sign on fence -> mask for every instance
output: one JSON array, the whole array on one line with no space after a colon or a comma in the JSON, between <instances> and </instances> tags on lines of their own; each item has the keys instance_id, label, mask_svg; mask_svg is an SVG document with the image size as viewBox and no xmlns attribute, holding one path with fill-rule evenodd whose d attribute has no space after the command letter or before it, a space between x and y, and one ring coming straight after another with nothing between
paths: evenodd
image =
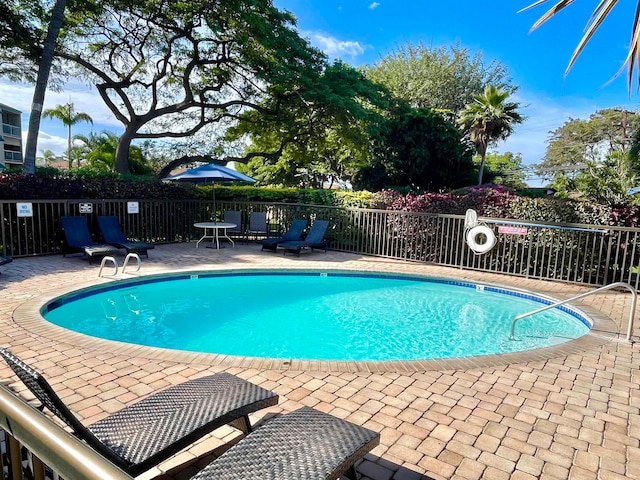
<instances>
[{"instance_id":1,"label":"sign on fence","mask_svg":"<svg viewBox=\"0 0 640 480\"><path fill-rule=\"evenodd\" d=\"M498 233L504 234L519 235L527 235L528 231L529 230L525 227L520 227L505 225L502 225L498 226Z\"/></svg>"},{"instance_id":2,"label":"sign on fence","mask_svg":"<svg viewBox=\"0 0 640 480\"><path fill-rule=\"evenodd\" d=\"M91 203L79 203L79 213L86 213L88 214L93 213L93 204Z\"/></svg>"},{"instance_id":3,"label":"sign on fence","mask_svg":"<svg viewBox=\"0 0 640 480\"><path fill-rule=\"evenodd\" d=\"M137 202L127 202L127 210L129 214L138 214L139 212L139 203Z\"/></svg>"},{"instance_id":4,"label":"sign on fence","mask_svg":"<svg viewBox=\"0 0 640 480\"><path fill-rule=\"evenodd\" d=\"M20 217L32 217L33 215L33 208L32 203L18 203L16 204L17 212L17 216Z\"/></svg>"}]
</instances>

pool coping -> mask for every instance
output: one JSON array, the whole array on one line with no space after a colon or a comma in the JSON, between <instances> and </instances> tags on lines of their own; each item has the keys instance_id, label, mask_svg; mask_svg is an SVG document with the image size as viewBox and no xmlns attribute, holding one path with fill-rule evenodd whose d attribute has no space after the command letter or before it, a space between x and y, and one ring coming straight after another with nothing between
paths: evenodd
<instances>
[{"instance_id":1,"label":"pool coping","mask_svg":"<svg viewBox=\"0 0 640 480\"><path fill-rule=\"evenodd\" d=\"M101 351L158 361L169 361L183 363L195 363L226 368L232 367L281 370L341 372L392 372L405 374L413 372L453 370L502 366L510 364L543 361L587 351L615 340L619 334L618 326L610 317L589 306L573 303L567 305L589 318L594 324L588 333L576 339L554 346L520 352L457 358L390 361L355 361L284 359L238 356L193 352L133 344L93 337L66 329L46 321L40 313L42 308L53 299L86 288L100 288L112 282L126 282L145 277L168 277L178 275L192 275L242 273L249 273L267 270L263 268L245 268L240 269L176 270L140 275L132 275L126 278L98 278L69 286L49 290L26 301L14 310L12 317L16 323L30 332L48 339L95 351ZM402 278L426 278L449 282L480 285L531 295L554 301L564 300L533 290L527 290L500 284L464 279L385 270L351 269L320 269L304 268L277 269L282 272L292 272L372 274Z\"/></svg>"}]
</instances>

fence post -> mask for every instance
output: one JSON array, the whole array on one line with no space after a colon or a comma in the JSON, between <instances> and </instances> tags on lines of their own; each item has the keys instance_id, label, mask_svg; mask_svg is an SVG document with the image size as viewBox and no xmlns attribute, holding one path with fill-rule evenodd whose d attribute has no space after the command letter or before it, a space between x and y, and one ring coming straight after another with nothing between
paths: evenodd
<instances>
[{"instance_id":1,"label":"fence post","mask_svg":"<svg viewBox=\"0 0 640 480\"><path fill-rule=\"evenodd\" d=\"M603 286L608 284L609 266L610 258L612 247L612 241L613 235L609 235L607 250L605 265L603 282Z\"/></svg>"}]
</instances>

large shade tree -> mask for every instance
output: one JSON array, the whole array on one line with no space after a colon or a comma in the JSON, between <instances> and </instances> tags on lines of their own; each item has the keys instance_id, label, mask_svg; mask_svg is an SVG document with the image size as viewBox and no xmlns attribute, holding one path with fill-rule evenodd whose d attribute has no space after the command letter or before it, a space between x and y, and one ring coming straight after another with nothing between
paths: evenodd
<instances>
[{"instance_id":1,"label":"large shade tree","mask_svg":"<svg viewBox=\"0 0 640 480\"><path fill-rule=\"evenodd\" d=\"M474 174L471 151L462 141L461 131L439 111L432 109L410 109L397 113L386 122L375 143L373 161L361 168L354 180L356 187L372 190L379 190L389 186L409 187L413 190L424 191L435 191L460 187L468 185Z\"/></svg>"},{"instance_id":2,"label":"large shade tree","mask_svg":"<svg viewBox=\"0 0 640 480\"><path fill-rule=\"evenodd\" d=\"M129 172L128 155L129 147L133 139L181 138L205 132L212 149L222 156L218 160L248 161L256 152L243 156L229 146L225 137L225 132L252 111L261 112L261 118L277 119L287 115L286 105L301 98L311 89L326 65L326 57L298 35L293 16L274 8L271 1L251 0L168 2L153 0L135 2L115 0L104 6L104 11L94 16L90 26L79 30L83 42L67 43L57 52L58 56L78 65L91 81L95 81L98 92L115 117L125 126L116 151L116 171ZM279 144L270 154L277 155L282 148ZM189 155L180 160L189 163Z\"/></svg>"},{"instance_id":3,"label":"large shade tree","mask_svg":"<svg viewBox=\"0 0 640 480\"><path fill-rule=\"evenodd\" d=\"M30 19L37 16L40 9L36 3L29 8L17 0L3 0L0 4L0 75L15 81L27 80L34 81L37 74L37 66L42 54L40 32Z\"/></svg>"},{"instance_id":4,"label":"large shade tree","mask_svg":"<svg viewBox=\"0 0 640 480\"><path fill-rule=\"evenodd\" d=\"M506 67L497 61L486 61L480 53L473 54L466 48L459 46L430 47L421 43L415 44L409 43L382 57L376 64L362 68L368 78L387 87L395 96L406 101L414 108L435 108L451 111L454 117L473 100L473 96L482 92L487 85L493 85L508 92L514 92L515 90Z\"/></svg>"},{"instance_id":5,"label":"large shade tree","mask_svg":"<svg viewBox=\"0 0 640 480\"><path fill-rule=\"evenodd\" d=\"M488 85L482 94L475 95L472 100L460 114L458 122L462 130L468 133L477 153L482 157L478 175L478 184L482 184L484 166L486 160L487 148L498 141L506 139L513 131L515 125L520 123L525 119L517 111L520 106L518 103L508 101L510 95L508 91L501 90L492 85Z\"/></svg>"},{"instance_id":6,"label":"large shade tree","mask_svg":"<svg viewBox=\"0 0 640 480\"><path fill-rule=\"evenodd\" d=\"M245 153L254 157L248 162L246 173L258 179L264 184L273 184L319 188L350 182L358 169L369 162L372 154L372 138L383 119L383 115L393 101L384 88L366 79L362 73L340 62L327 66L312 85L308 85L299 95L282 106L285 113L276 119L257 110L246 113L237 127L229 130L228 137L234 140L248 134L250 142ZM275 155L266 155L260 152L280 152Z\"/></svg>"},{"instance_id":7,"label":"large shade tree","mask_svg":"<svg viewBox=\"0 0 640 480\"><path fill-rule=\"evenodd\" d=\"M562 185L566 185L569 189L574 178L587 168L587 164L598 164L604 162L612 152L628 152L635 143L640 134L640 115L634 112L616 108L599 110L590 115L588 119L570 118L561 126L550 132L547 142L546 152L541 162L536 167L536 174L553 181L554 188L558 189Z\"/></svg>"}]
</instances>

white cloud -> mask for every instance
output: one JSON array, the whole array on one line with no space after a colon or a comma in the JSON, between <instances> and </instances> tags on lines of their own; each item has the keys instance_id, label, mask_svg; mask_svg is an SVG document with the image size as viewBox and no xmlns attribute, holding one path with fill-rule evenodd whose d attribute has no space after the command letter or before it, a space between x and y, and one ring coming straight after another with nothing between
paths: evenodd
<instances>
[{"instance_id":1,"label":"white cloud","mask_svg":"<svg viewBox=\"0 0 640 480\"><path fill-rule=\"evenodd\" d=\"M313 45L326 53L330 57L339 57L344 55L349 56L355 56L363 54L366 48L357 41L340 40L332 36L319 32L301 32L301 34L309 39Z\"/></svg>"},{"instance_id":2,"label":"white cloud","mask_svg":"<svg viewBox=\"0 0 640 480\"><path fill-rule=\"evenodd\" d=\"M374 2L370 4L368 8L372 10L376 8L380 5L378 2Z\"/></svg>"},{"instance_id":3,"label":"white cloud","mask_svg":"<svg viewBox=\"0 0 640 480\"><path fill-rule=\"evenodd\" d=\"M37 149L36 156L41 156L45 150L50 150L57 156L62 156L67 149L68 141L66 137L64 138L59 136L51 135L40 130L38 137ZM25 129L22 133L23 141L24 146L26 143L27 132Z\"/></svg>"}]
</instances>

